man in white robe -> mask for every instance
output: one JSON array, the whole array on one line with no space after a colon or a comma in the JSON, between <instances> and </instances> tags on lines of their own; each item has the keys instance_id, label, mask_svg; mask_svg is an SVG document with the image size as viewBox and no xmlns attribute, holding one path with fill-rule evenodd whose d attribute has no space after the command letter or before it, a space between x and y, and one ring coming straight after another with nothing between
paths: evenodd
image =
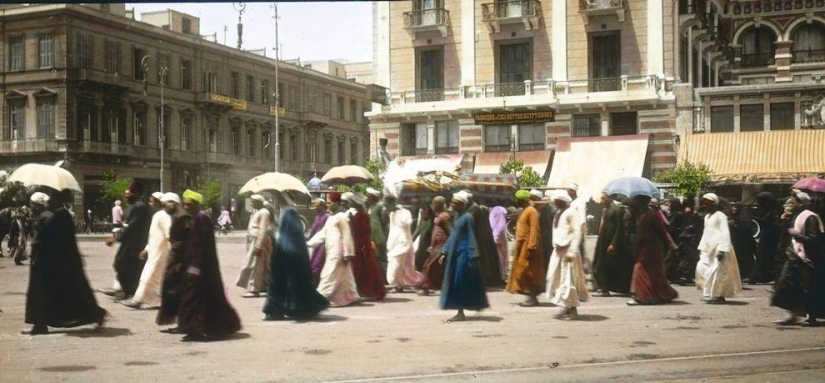
<instances>
[{"instance_id":1,"label":"man in white robe","mask_svg":"<svg viewBox=\"0 0 825 383\"><path fill-rule=\"evenodd\" d=\"M388 260L387 275L388 284L398 293L403 292L405 287L415 288L419 280L419 274L415 269L415 257L412 234L412 216L410 211L397 205L397 197L393 190L389 189L385 194L384 205L389 213L389 230L387 236L387 256Z\"/></svg>"},{"instance_id":2,"label":"man in white robe","mask_svg":"<svg viewBox=\"0 0 825 383\"><path fill-rule=\"evenodd\" d=\"M727 217L721 210L719 203L719 197L713 193L706 193L701 200L701 206L708 211L704 219L704 231L698 247L700 254L700 259L697 264L695 277L696 287L702 291L702 300L712 304L724 303L726 298L733 297L740 293L742 288L741 279L735 252L731 240Z\"/></svg>"},{"instance_id":3,"label":"man in white robe","mask_svg":"<svg viewBox=\"0 0 825 383\"><path fill-rule=\"evenodd\" d=\"M264 206L265 198L258 194L250 196L252 208L257 210L251 216L248 224L246 253L242 263L242 267L236 283L238 287L245 288L248 292L242 296L247 298L258 297L262 293L266 293L269 281L269 263L272 246L272 213Z\"/></svg>"},{"instance_id":4,"label":"man in white robe","mask_svg":"<svg viewBox=\"0 0 825 383\"><path fill-rule=\"evenodd\" d=\"M554 219L553 228L553 250L547 272L547 278L546 297L554 304L564 308L553 317L558 319L573 320L578 318L577 308L581 302L587 301L589 297L582 261L581 242L582 233L579 213L570 205L571 199L569 195L560 192L551 197L557 209Z\"/></svg>"},{"instance_id":5,"label":"man in white robe","mask_svg":"<svg viewBox=\"0 0 825 383\"><path fill-rule=\"evenodd\" d=\"M355 255L354 245L347 212L339 211L341 199L341 195L337 192L330 192L327 197L327 204L330 215L325 224L323 229L316 233L307 243L311 250L320 245L325 245L326 259L321 274L317 290L335 306L347 306L360 299L350 263L350 259Z\"/></svg>"},{"instance_id":6,"label":"man in white robe","mask_svg":"<svg viewBox=\"0 0 825 383\"><path fill-rule=\"evenodd\" d=\"M140 252L138 256L146 261L139 280L139 285L132 299L121 301L125 306L137 309L144 307L159 307L161 303L161 288L170 248L169 233L172 221L171 216L161 209L161 199L164 193L156 192L149 197L149 204L154 211L150 225L147 244L144 250Z\"/></svg>"}]
</instances>

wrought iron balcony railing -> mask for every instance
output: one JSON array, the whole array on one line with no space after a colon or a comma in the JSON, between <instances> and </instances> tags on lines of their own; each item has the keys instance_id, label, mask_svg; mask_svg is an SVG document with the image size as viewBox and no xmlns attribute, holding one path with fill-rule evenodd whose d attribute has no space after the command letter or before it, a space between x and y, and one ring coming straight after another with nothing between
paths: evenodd
<instances>
[{"instance_id":1,"label":"wrought iron balcony railing","mask_svg":"<svg viewBox=\"0 0 825 383\"><path fill-rule=\"evenodd\" d=\"M763 53L745 54L741 54L741 65L744 67L755 67L773 65L775 62L774 56L775 58L774 52L761 52Z\"/></svg>"},{"instance_id":2,"label":"wrought iron balcony railing","mask_svg":"<svg viewBox=\"0 0 825 383\"><path fill-rule=\"evenodd\" d=\"M422 90L417 90L413 92L415 102L427 102L444 101L444 89L424 89Z\"/></svg>"},{"instance_id":3,"label":"wrought iron balcony railing","mask_svg":"<svg viewBox=\"0 0 825 383\"><path fill-rule=\"evenodd\" d=\"M622 78L600 78L598 79L591 79L587 80L588 84L588 91L593 92L597 92L618 91L622 89Z\"/></svg>"},{"instance_id":4,"label":"wrought iron balcony railing","mask_svg":"<svg viewBox=\"0 0 825 383\"><path fill-rule=\"evenodd\" d=\"M624 0L580 0L579 4L581 11L597 12L602 11L613 11L619 8L623 8L624 4Z\"/></svg>"},{"instance_id":5,"label":"wrought iron balcony railing","mask_svg":"<svg viewBox=\"0 0 825 383\"><path fill-rule=\"evenodd\" d=\"M451 147L436 147L435 150L435 154L455 154L459 153L459 148L458 146L455 146Z\"/></svg>"},{"instance_id":6,"label":"wrought iron balcony railing","mask_svg":"<svg viewBox=\"0 0 825 383\"><path fill-rule=\"evenodd\" d=\"M425 9L406 12L403 14L404 18L404 28L413 33L431 30L437 30L441 32L442 36L446 36L449 23L449 11L442 8L436 8L434 9Z\"/></svg>"},{"instance_id":7,"label":"wrought iron balcony railing","mask_svg":"<svg viewBox=\"0 0 825 383\"><path fill-rule=\"evenodd\" d=\"M499 24L514 23L522 22L527 30L535 29L538 25L538 19L541 15L541 3L537 0L511 0L509 1L497 1L493 3L482 4L482 21L486 22L491 32L496 32L500 30Z\"/></svg>"},{"instance_id":8,"label":"wrought iron balcony railing","mask_svg":"<svg viewBox=\"0 0 825 383\"><path fill-rule=\"evenodd\" d=\"M794 51L792 58L792 63L804 63L825 62L825 49L820 49L816 50L802 50Z\"/></svg>"},{"instance_id":9,"label":"wrought iron balcony railing","mask_svg":"<svg viewBox=\"0 0 825 383\"><path fill-rule=\"evenodd\" d=\"M544 143L527 143L523 144L519 144L518 147L519 151L534 151L545 150L546 146Z\"/></svg>"},{"instance_id":10,"label":"wrought iron balcony railing","mask_svg":"<svg viewBox=\"0 0 825 383\"><path fill-rule=\"evenodd\" d=\"M486 86L488 94L492 94L496 97L521 96L526 95L526 86L523 82L521 83L506 83L490 84Z\"/></svg>"},{"instance_id":11,"label":"wrought iron balcony railing","mask_svg":"<svg viewBox=\"0 0 825 383\"><path fill-rule=\"evenodd\" d=\"M822 9L825 5L825 0L749 0L739 1L733 0L728 6L732 14L736 16L744 16L756 14L775 13L803 13L815 9Z\"/></svg>"},{"instance_id":12,"label":"wrought iron balcony railing","mask_svg":"<svg viewBox=\"0 0 825 383\"><path fill-rule=\"evenodd\" d=\"M484 152L507 152L511 150L512 148L510 144L503 144L499 145L485 145L484 148Z\"/></svg>"}]
</instances>

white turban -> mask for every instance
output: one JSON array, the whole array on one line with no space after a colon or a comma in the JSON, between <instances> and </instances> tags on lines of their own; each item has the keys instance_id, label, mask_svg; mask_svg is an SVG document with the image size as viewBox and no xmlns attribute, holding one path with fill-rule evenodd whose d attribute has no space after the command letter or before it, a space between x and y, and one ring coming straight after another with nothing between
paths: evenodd
<instances>
[{"instance_id":1,"label":"white turban","mask_svg":"<svg viewBox=\"0 0 825 383\"><path fill-rule=\"evenodd\" d=\"M719 203L719 196L714 193L707 193L702 196L702 199L705 199L711 201L715 203Z\"/></svg>"},{"instance_id":2,"label":"white turban","mask_svg":"<svg viewBox=\"0 0 825 383\"><path fill-rule=\"evenodd\" d=\"M530 195L540 200L541 199L544 197L544 194L540 191L536 189L533 189L529 191Z\"/></svg>"},{"instance_id":3,"label":"white turban","mask_svg":"<svg viewBox=\"0 0 825 383\"><path fill-rule=\"evenodd\" d=\"M464 191L463 190L453 194L452 197L453 200L467 204L469 203L471 196L470 192Z\"/></svg>"},{"instance_id":4,"label":"white turban","mask_svg":"<svg viewBox=\"0 0 825 383\"><path fill-rule=\"evenodd\" d=\"M381 195L381 192L373 188L369 187L366 189L366 193L373 196L378 197L382 196Z\"/></svg>"},{"instance_id":5,"label":"white turban","mask_svg":"<svg viewBox=\"0 0 825 383\"><path fill-rule=\"evenodd\" d=\"M261 202L266 202L265 198L262 195L258 194L253 194L253 195L249 197L253 200Z\"/></svg>"},{"instance_id":6,"label":"white turban","mask_svg":"<svg viewBox=\"0 0 825 383\"><path fill-rule=\"evenodd\" d=\"M564 191L558 191L551 197L553 201L560 200L568 204L572 201L571 197Z\"/></svg>"},{"instance_id":7,"label":"white turban","mask_svg":"<svg viewBox=\"0 0 825 383\"><path fill-rule=\"evenodd\" d=\"M117 206L120 206L121 205L121 201L120 200L117 200L113 203Z\"/></svg>"},{"instance_id":8,"label":"white turban","mask_svg":"<svg viewBox=\"0 0 825 383\"><path fill-rule=\"evenodd\" d=\"M171 192L166 192L160 199L160 201L164 203L169 202L173 202L179 205L181 204L181 201L179 196L175 193Z\"/></svg>"},{"instance_id":9,"label":"white turban","mask_svg":"<svg viewBox=\"0 0 825 383\"><path fill-rule=\"evenodd\" d=\"M317 198L312 201L312 203L313 205L326 206L326 202L324 199L320 198Z\"/></svg>"},{"instance_id":10,"label":"white turban","mask_svg":"<svg viewBox=\"0 0 825 383\"><path fill-rule=\"evenodd\" d=\"M47 194L40 192L34 192L30 198L31 203L36 203L45 206L47 205L50 199L50 198Z\"/></svg>"},{"instance_id":11,"label":"white turban","mask_svg":"<svg viewBox=\"0 0 825 383\"><path fill-rule=\"evenodd\" d=\"M578 187L579 187L577 183L572 183L566 188L568 189L576 191L578 191Z\"/></svg>"},{"instance_id":12,"label":"white turban","mask_svg":"<svg viewBox=\"0 0 825 383\"><path fill-rule=\"evenodd\" d=\"M164 194L158 191L159 192L153 192L151 196L159 201L161 200Z\"/></svg>"},{"instance_id":13,"label":"white turban","mask_svg":"<svg viewBox=\"0 0 825 383\"><path fill-rule=\"evenodd\" d=\"M353 199L351 198L355 195L351 192L346 192L341 195L341 200L349 202Z\"/></svg>"},{"instance_id":14,"label":"white turban","mask_svg":"<svg viewBox=\"0 0 825 383\"><path fill-rule=\"evenodd\" d=\"M387 186L386 188L385 186L384 192L385 198L388 197L396 198L398 197L396 189L392 187Z\"/></svg>"},{"instance_id":15,"label":"white turban","mask_svg":"<svg viewBox=\"0 0 825 383\"><path fill-rule=\"evenodd\" d=\"M348 199L350 203L357 205L362 205L366 202L366 198L365 197L362 193L358 192L354 193L350 193L349 199ZM343 195L342 198L343 200Z\"/></svg>"},{"instance_id":16,"label":"white turban","mask_svg":"<svg viewBox=\"0 0 825 383\"><path fill-rule=\"evenodd\" d=\"M811 198L809 194L801 191L799 191L795 193L796 198L800 200L803 204L807 205L811 203Z\"/></svg>"}]
</instances>

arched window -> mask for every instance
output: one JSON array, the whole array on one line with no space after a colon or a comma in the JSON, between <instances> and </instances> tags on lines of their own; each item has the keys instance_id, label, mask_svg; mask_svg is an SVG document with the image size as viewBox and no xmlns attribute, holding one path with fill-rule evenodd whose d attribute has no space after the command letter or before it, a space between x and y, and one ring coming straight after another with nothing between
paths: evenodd
<instances>
[{"instance_id":1,"label":"arched window","mask_svg":"<svg viewBox=\"0 0 825 383\"><path fill-rule=\"evenodd\" d=\"M793 38L793 54L792 63L798 63L821 62L825 61L825 27L818 24L808 24L802 26L795 31Z\"/></svg>"},{"instance_id":2,"label":"arched window","mask_svg":"<svg viewBox=\"0 0 825 383\"><path fill-rule=\"evenodd\" d=\"M754 67L770 65L774 63L775 49L774 44L777 39L775 33L767 27L761 28L752 28L743 35L742 40L742 58L741 63L743 67Z\"/></svg>"}]
</instances>

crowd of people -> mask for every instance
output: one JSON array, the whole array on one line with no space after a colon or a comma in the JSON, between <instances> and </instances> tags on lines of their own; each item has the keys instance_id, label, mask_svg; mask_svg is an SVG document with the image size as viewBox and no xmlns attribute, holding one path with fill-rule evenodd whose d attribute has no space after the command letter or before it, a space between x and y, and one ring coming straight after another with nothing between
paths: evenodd
<instances>
[{"instance_id":1,"label":"crowd of people","mask_svg":"<svg viewBox=\"0 0 825 383\"><path fill-rule=\"evenodd\" d=\"M468 190L437 197L414 213L400 204L395 190L335 193L311 201L316 219L306 232L299 214L291 208L274 204L258 193L250 197L253 212L248 222L246 246L235 285L246 290L244 298L266 297L262 310L265 320L308 319L331 307L344 307L366 300L383 301L389 292L428 295L440 289L439 308L457 312L443 323L466 320L465 310L480 311L488 308L487 289L497 286L522 298L517 304L523 307L540 307L539 296L559 308L556 319L577 320L579 306L592 297L628 296L628 306L666 304L680 296L671 284L694 284L707 304L722 304L741 293L743 283L774 283L771 304L787 311L788 315L776 323L816 325L825 315L825 226L822 221L823 197L796 190L780 205L770 193L761 193L754 221L742 204L730 204L712 192L701 195L698 211L675 197L663 202L648 196L601 195L594 254L586 256L585 238L588 233L586 201L575 184L562 191L518 190L513 197L518 214L512 251L506 233L508 209L501 206L486 207L476 202ZM106 245L119 244L114 260L113 287L102 291L132 309L157 309L156 323L167 333L182 334L185 341L219 339L239 331L242 321L227 299L220 270L212 218L202 209L203 197L190 189L181 194L154 192L144 204L142 184L133 181L123 195L129 206ZM71 191L45 190L31 194L28 208L12 215L20 233L31 225L29 282L25 321L33 326L26 334L48 334L50 327L103 326L107 312L99 307L84 272L67 203L72 200ZM18 249L28 236L17 234L9 249ZM753 221L759 222L758 242L753 238ZM590 289L586 275L591 272L595 289Z\"/></svg>"}]
</instances>

